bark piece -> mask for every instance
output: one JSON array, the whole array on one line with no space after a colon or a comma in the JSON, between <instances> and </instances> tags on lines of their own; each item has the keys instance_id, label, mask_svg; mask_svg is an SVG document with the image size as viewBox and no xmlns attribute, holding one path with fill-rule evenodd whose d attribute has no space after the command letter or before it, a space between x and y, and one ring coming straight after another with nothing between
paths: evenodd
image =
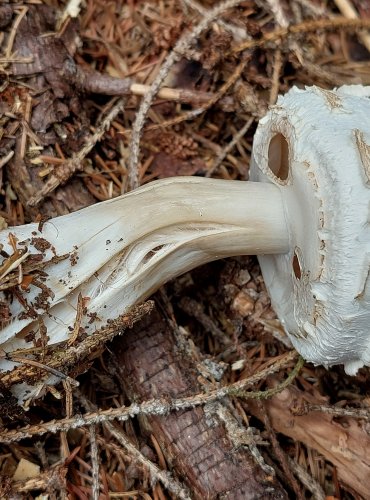
<instances>
[{"instance_id":1,"label":"bark piece","mask_svg":"<svg viewBox=\"0 0 370 500\"><path fill-rule=\"evenodd\" d=\"M9 5L3 5L5 6L0 6L0 27L1 29L5 28L10 24L13 14L13 10L11 6Z\"/></svg>"},{"instance_id":2,"label":"bark piece","mask_svg":"<svg viewBox=\"0 0 370 500\"><path fill-rule=\"evenodd\" d=\"M156 154L151 165L151 174L158 176L159 179L173 176L192 175L196 174L198 172L206 170L206 163L199 158L195 158L188 160L182 160L171 155L161 152Z\"/></svg>"},{"instance_id":3,"label":"bark piece","mask_svg":"<svg viewBox=\"0 0 370 500\"><path fill-rule=\"evenodd\" d=\"M19 58L28 58L32 57L32 62L17 62L12 64L12 71L15 76L32 76L36 74L40 74L60 82L60 72L68 62L74 66L75 64L71 57L71 53L73 53L77 42L76 21L71 21L61 37L54 33L56 28L57 14L56 10L46 5L29 5L28 10L18 27L14 43L14 48ZM59 79L53 78L56 73Z\"/></svg>"},{"instance_id":4,"label":"bark piece","mask_svg":"<svg viewBox=\"0 0 370 500\"><path fill-rule=\"evenodd\" d=\"M295 387L289 387L279 394L263 402L269 415L274 430L303 443L307 446L316 450L337 467L339 479L365 498L369 498L370 484L370 439L368 430L362 421L352 418L342 417L340 421L334 420L333 416L320 412L312 412L302 415L296 415L290 410L304 405L304 401L314 404L323 403L305 391L304 393ZM248 406L252 414L263 420L261 412L256 402L249 401Z\"/></svg>"},{"instance_id":5,"label":"bark piece","mask_svg":"<svg viewBox=\"0 0 370 500\"><path fill-rule=\"evenodd\" d=\"M11 72L26 85L26 90L20 90L13 81L7 92L16 95L22 103L22 109L26 107L27 98L32 102L28 127L32 138L37 138L38 144L44 146L62 141L55 134L52 124L59 124L70 115L71 104L76 100L77 92L62 76L66 66L71 70L76 66L72 58L78 36L75 21L71 21L61 37L54 33L56 20L55 9L45 5L28 5L27 12L18 27L14 42L14 50L20 58L33 56L33 63L14 63L11 68ZM13 148L15 152L14 156L8 164L6 169L7 177L19 199L24 206L27 220L39 214L48 217L65 214L90 205L95 201L80 179L75 179L36 209L29 207L27 203L45 184L39 176L40 167L30 163L30 156L24 146L23 126L18 130ZM80 143L84 142L82 132L70 135L65 141L70 148L76 136L80 135ZM0 144L0 149L8 147L3 140ZM43 150L44 154L50 154L49 150ZM85 129L80 122L79 130ZM79 143L76 148L82 147Z\"/></svg>"},{"instance_id":6,"label":"bark piece","mask_svg":"<svg viewBox=\"0 0 370 500\"><path fill-rule=\"evenodd\" d=\"M244 500L261 498L268 499L287 498L285 492L275 479L267 475L254 460L246 449L235 450L222 423L213 415L209 420L203 407L174 413L161 417L153 416L145 417L141 422L146 431L155 435L170 467L187 482L195 498ZM121 385L132 400L143 400L162 397L171 398L180 397L200 392L201 388L198 382L194 362L177 347L174 335L168 325L156 310L137 326L128 332L114 344L119 364L118 373Z\"/></svg>"}]
</instances>

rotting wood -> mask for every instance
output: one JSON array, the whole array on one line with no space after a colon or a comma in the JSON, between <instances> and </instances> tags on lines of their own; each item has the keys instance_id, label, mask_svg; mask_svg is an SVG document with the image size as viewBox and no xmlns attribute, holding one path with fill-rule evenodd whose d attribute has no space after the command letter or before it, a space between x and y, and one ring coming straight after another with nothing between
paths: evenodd
<instances>
[{"instance_id":1,"label":"rotting wood","mask_svg":"<svg viewBox=\"0 0 370 500\"><path fill-rule=\"evenodd\" d=\"M235 449L232 441L228 435L220 418L213 414L209 416L206 408L196 408L161 416L148 416L140 420L147 433L154 434L170 467L187 482L195 498L220 498L236 500L258 498L286 498L286 494L275 478L263 471L246 449ZM120 383L132 400L140 400L152 397L176 398L200 391L195 362L180 351L170 327L156 310L144 319L121 339L114 344L114 349L118 362L118 375Z\"/></svg>"},{"instance_id":2,"label":"rotting wood","mask_svg":"<svg viewBox=\"0 0 370 500\"><path fill-rule=\"evenodd\" d=\"M31 160L34 155L28 151L30 143L44 148L45 153L49 151L50 145L59 142L60 138L50 127L58 124L71 113L62 98L70 95L69 89L63 82L56 70L69 56L67 48L72 51L74 44L74 36L73 23L61 38L49 36L44 38L40 35L52 30L54 19L53 9L44 5L29 5L17 28L12 49L22 58L22 54L33 54L33 62L25 64L20 62L14 63L10 72L16 75L26 86L18 86L17 81L9 82L5 91L7 107L6 111L11 111L18 99L17 109L14 123L21 118L23 132L8 140L4 147L14 149L15 155L8 160L7 170L8 178L15 192L25 208L27 217L34 217L40 212L47 216L67 213L92 203L93 198L84 187L81 180L75 179L64 189L57 192L54 198L35 210L27 206L28 200L42 188L43 182L39 175L40 167L35 167Z\"/></svg>"},{"instance_id":3,"label":"rotting wood","mask_svg":"<svg viewBox=\"0 0 370 500\"><path fill-rule=\"evenodd\" d=\"M279 394L262 403L267 411L274 429L279 432L316 450L337 468L339 480L367 499L370 489L370 438L365 426L357 419L350 417L343 417L336 422L331 414L319 412L312 412L301 414L300 407L304 408L306 401L309 405L321 403L318 399L307 391L303 392L297 388L291 386ZM247 405L252 414L259 418L263 418L260 407L252 401L248 401Z\"/></svg>"}]
</instances>

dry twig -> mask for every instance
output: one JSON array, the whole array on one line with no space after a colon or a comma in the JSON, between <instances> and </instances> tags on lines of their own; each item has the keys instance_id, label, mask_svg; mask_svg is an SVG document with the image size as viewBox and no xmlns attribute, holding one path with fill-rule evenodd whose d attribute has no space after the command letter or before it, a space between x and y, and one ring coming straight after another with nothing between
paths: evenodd
<instances>
[{"instance_id":1,"label":"dry twig","mask_svg":"<svg viewBox=\"0 0 370 500\"><path fill-rule=\"evenodd\" d=\"M323 489L317 481L312 478L303 467L302 467L296 462L288 456L287 459L290 467L299 479L304 486L313 494L313 500L324 500L327 498Z\"/></svg>"},{"instance_id":2,"label":"dry twig","mask_svg":"<svg viewBox=\"0 0 370 500\"><path fill-rule=\"evenodd\" d=\"M152 482L160 481L167 489L170 492L176 496L174 497L183 500L190 500L190 495L185 486L175 479L169 472L161 470L152 462L143 455L130 441L119 427L111 422L107 421L103 424L108 431L126 450L131 456L145 467L149 471ZM79 398L86 410L95 412L99 409L92 403L83 395L79 392Z\"/></svg>"},{"instance_id":3,"label":"dry twig","mask_svg":"<svg viewBox=\"0 0 370 500\"><path fill-rule=\"evenodd\" d=\"M97 128L95 132L86 142L82 149L70 159L68 160L53 173L40 191L28 200L28 205L31 207L35 206L41 202L45 197L49 195L61 184L65 183L76 171L83 170L84 167L83 162L84 158L89 154L94 147L102 138L111 125L112 121L123 111L125 100L125 98L120 98L115 103L110 111Z\"/></svg>"},{"instance_id":4,"label":"dry twig","mask_svg":"<svg viewBox=\"0 0 370 500\"><path fill-rule=\"evenodd\" d=\"M225 158L240 140L242 139L249 129L254 121L254 118L250 118L238 132L234 136L227 146L224 148L222 150L214 161L212 166L207 172L206 177L211 177L222 163Z\"/></svg>"},{"instance_id":5,"label":"dry twig","mask_svg":"<svg viewBox=\"0 0 370 500\"><path fill-rule=\"evenodd\" d=\"M287 39L291 36L296 37L302 34L312 33L318 31L332 31L340 29L351 31L362 29L370 28L370 19L348 19L338 17L340 18L324 19L320 19L312 21L305 21L301 23L295 24L264 33L261 39L257 39L245 42L232 49L232 53L235 54L247 50L268 45L268 44L275 45L281 40Z\"/></svg>"},{"instance_id":6,"label":"dry twig","mask_svg":"<svg viewBox=\"0 0 370 500\"><path fill-rule=\"evenodd\" d=\"M350 19L360 19L360 18L356 10L352 4L349 0L334 0L335 3L339 10L345 18ZM365 32L360 32L358 35L359 38L368 51L370 52L370 35Z\"/></svg>"},{"instance_id":7,"label":"dry twig","mask_svg":"<svg viewBox=\"0 0 370 500\"><path fill-rule=\"evenodd\" d=\"M226 0L218 5L213 9L207 12L202 19L189 33L185 33L178 41L158 72L157 76L153 82L150 90L145 96L141 103L132 127L132 136L130 146L130 157L128 166L129 174L129 190L137 188L139 184L139 178L138 167L140 148L140 141L146 117L153 99L157 94L162 83L168 74L170 69L185 53L191 44L200 34L204 30L208 27L211 22L218 18L227 10L241 3L243 0Z\"/></svg>"},{"instance_id":8,"label":"dry twig","mask_svg":"<svg viewBox=\"0 0 370 500\"><path fill-rule=\"evenodd\" d=\"M92 496L93 500L99 500L100 491L99 472L99 457L98 446L96 436L96 427L92 424L89 428L90 446L91 452L92 474L93 485L92 488Z\"/></svg>"},{"instance_id":9,"label":"dry twig","mask_svg":"<svg viewBox=\"0 0 370 500\"><path fill-rule=\"evenodd\" d=\"M281 357L272 365L241 381L200 394L183 398L175 399L169 401L160 399L147 401L139 404L134 403L128 407L121 407L116 409L100 410L96 413L87 414L30 426L14 431L0 431L0 442L8 443L20 440L36 435L42 435L48 432L66 431L88 425L95 425L115 420L124 421L139 415L164 415L171 411L192 408L221 399L227 396L233 396L254 399L266 399L280 392L290 384L303 365L303 361L300 357L295 367L285 381L273 388L262 391L246 391L246 388L264 379L274 373L289 365L298 355L294 350Z\"/></svg>"}]
</instances>

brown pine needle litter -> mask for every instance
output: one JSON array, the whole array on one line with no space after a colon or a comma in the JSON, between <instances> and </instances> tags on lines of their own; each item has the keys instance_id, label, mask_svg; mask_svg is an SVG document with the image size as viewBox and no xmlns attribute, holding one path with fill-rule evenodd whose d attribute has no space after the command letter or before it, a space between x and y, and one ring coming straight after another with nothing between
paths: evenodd
<instances>
[{"instance_id":1,"label":"brown pine needle litter","mask_svg":"<svg viewBox=\"0 0 370 500\"><path fill-rule=\"evenodd\" d=\"M15 370L0 374L0 498L41 498L95 499L248 498L257 493L263 498L362 499L370 492L370 439L366 428L369 417L369 369L362 369L356 377L347 377L341 368L326 369L309 366L291 349L271 307L256 259L248 257L218 261L188 273L168 284L150 300L90 335L81 328L81 319L88 311L88 297L80 297L70 341L50 346L47 329L40 319L39 332L24 331L34 346L1 357L17 362ZM4 0L0 4L0 228L37 221L40 232L49 219L125 193L152 180L173 176L190 175L228 179L247 179L254 130L269 106L293 86L318 85L326 89L345 84L370 85L370 0L269 0L265 2L249 0L204 1L190 0L47 0L16 2ZM35 285L44 296L52 292L43 285L46 262L32 260L14 242L14 253L8 256L0 247L0 288L32 314L22 292ZM47 373L62 380L58 386L43 386L40 397L20 408L11 392L13 384L36 382ZM7 301L0 301L0 328L10 320ZM73 256L53 256L54 261Z\"/></svg>"}]
</instances>

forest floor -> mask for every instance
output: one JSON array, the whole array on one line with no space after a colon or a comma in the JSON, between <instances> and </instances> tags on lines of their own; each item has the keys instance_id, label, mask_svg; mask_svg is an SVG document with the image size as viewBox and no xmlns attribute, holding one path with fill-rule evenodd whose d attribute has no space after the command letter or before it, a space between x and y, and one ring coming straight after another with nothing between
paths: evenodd
<instances>
[{"instance_id":1,"label":"forest floor","mask_svg":"<svg viewBox=\"0 0 370 500\"><path fill-rule=\"evenodd\" d=\"M307 363L302 367L272 309L256 257L240 257L213 262L171 281L144 305L127 322L136 324L112 341L98 343L65 372L80 383L78 389L66 381L56 387L45 387L45 396L30 403L26 412L11 397L11 380L0 373L0 498L140 499L193 498L222 499L283 498L343 500L370 498L369 369L361 369L356 377L348 377L340 366L327 370ZM345 84L370 84L370 0L355 0L180 1L90 0L65 2L56 0L0 1L0 227L43 221L120 195L153 180L172 176L193 175L226 179L247 179L254 132L259 120L280 95L294 86L314 85L329 89ZM7 321L7 301L0 301L0 322ZM27 381L40 374L40 367L27 366Z\"/></svg>"}]
</instances>

